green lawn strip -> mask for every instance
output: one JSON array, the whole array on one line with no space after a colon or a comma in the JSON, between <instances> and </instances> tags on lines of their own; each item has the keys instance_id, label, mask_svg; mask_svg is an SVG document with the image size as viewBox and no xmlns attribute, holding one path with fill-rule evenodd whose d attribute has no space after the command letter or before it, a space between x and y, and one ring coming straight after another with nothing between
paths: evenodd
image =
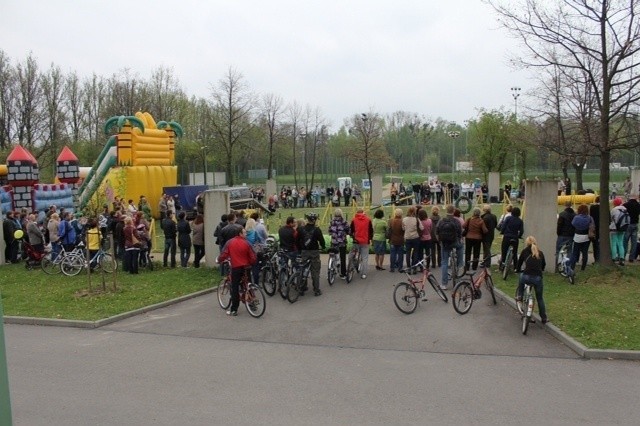
<instances>
[{"instance_id":1,"label":"green lawn strip","mask_svg":"<svg viewBox=\"0 0 640 426\"><path fill-rule=\"evenodd\" d=\"M39 270L28 271L21 265L5 265L0 268L0 285L5 315L71 319L93 321L165 301L212 287L219 281L218 272L207 268L172 269L158 268L152 272L142 271L137 275L117 273L117 292L112 292L113 284L111 275L106 275L107 292L103 292L101 280L97 274L92 276L92 291L89 295L87 276L83 273L75 277L68 277L61 275L50 276Z\"/></svg>"},{"instance_id":2,"label":"green lawn strip","mask_svg":"<svg viewBox=\"0 0 640 426\"><path fill-rule=\"evenodd\" d=\"M555 325L587 347L595 349L615 349L640 350L640 283L637 277L640 269L632 265L622 268L609 268L589 266L585 271L578 271L576 284L572 285L564 278L557 274L547 273L544 278L544 295L549 319ZM500 278L495 280L499 288L510 296L515 294L516 276L511 276L506 283Z\"/></svg>"}]
</instances>

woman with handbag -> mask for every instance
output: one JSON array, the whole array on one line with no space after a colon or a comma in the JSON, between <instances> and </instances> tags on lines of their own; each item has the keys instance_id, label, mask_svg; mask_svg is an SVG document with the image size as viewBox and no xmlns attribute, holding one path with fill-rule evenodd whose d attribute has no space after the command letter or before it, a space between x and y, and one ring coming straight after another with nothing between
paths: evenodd
<instances>
[{"instance_id":1,"label":"woman with handbag","mask_svg":"<svg viewBox=\"0 0 640 426\"><path fill-rule=\"evenodd\" d=\"M138 231L134 227L132 218L127 215L124 219L123 237L124 239L124 255L123 270L132 274L138 274L138 262L140 247L140 243Z\"/></svg>"},{"instance_id":2,"label":"woman with handbag","mask_svg":"<svg viewBox=\"0 0 640 426\"><path fill-rule=\"evenodd\" d=\"M586 204L580 204L577 209L577 213L573 218L571 223L575 230L575 233L573 239L573 247L570 264L571 269L575 271L575 267L581 254L582 255L581 270L585 270L588 260L588 251L590 243L589 232L589 228L593 220L589 214L589 210Z\"/></svg>"},{"instance_id":3,"label":"woman with handbag","mask_svg":"<svg viewBox=\"0 0 640 426\"><path fill-rule=\"evenodd\" d=\"M462 227L465 240L465 264L468 269L473 253L473 262L471 266L471 270L477 270L480 254L480 249L482 245L483 236L489 232L487 227L484 221L481 217L481 210L478 208L473 208L472 217L468 218Z\"/></svg>"}]
</instances>

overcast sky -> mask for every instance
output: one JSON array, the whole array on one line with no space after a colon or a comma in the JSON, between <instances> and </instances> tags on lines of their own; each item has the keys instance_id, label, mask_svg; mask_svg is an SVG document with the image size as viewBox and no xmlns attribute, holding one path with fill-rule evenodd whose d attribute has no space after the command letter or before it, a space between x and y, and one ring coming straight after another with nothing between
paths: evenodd
<instances>
[{"instance_id":1,"label":"overcast sky","mask_svg":"<svg viewBox=\"0 0 640 426\"><path fill-rule=\"evenodd\" d=\"M172 68L187 94L208 98L212 87L232 67L241 73L253 91L280 95L285 101L318 107L336 131L346 116L370 110L384 114L400 110L458 122L477 116L478 108L513 108L511 86L520 86L525 91L529 82L525 73L511 69L508 64L508 55L518 47L496 23L492 10L479 0L310 1L278 0L265 1L125 0L0 0L0 47L13 60L23 61L31 51L43 69L54 63L66 71L77 71L82 78L94 72L107 78L126 67L146 80L159 65Z\"/></svg>"}]
</instances>

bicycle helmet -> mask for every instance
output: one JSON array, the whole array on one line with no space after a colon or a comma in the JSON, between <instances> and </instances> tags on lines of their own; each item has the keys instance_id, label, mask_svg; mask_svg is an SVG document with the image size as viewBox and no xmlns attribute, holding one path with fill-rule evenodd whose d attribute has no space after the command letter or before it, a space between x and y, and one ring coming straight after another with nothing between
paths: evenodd
<instances>
[{"instance_id":1,"label":"bicycle helmet","mask_svg":"<svg viewBox=\"0 0 640 426\"><path fill-rule=\"evenodd\" d=\"M318 218L318 214L313 212L312 212L305 214L305 218L309 221L315 222Z\"/></svg>"}]
</instances>

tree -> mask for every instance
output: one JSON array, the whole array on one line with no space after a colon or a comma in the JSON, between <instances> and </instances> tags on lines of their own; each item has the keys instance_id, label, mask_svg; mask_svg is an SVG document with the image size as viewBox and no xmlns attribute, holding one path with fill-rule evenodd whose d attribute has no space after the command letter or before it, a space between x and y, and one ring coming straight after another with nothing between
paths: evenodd
<instances>
[{"instance_id":1,"label":"tree","mask_svg":"<svg viewBox=\"0 0 640 426\"><path fill-rule=\"evenodd\" d=\"M217 142L224 153L225 163L229 186L234 186L233 162L235 153L245 141L244 139L251 130L252 126L253 96L244 82L242 74L230 67L226 75L218 83L212 94L213 100L213 108L212 125Z\"/></svg>"},{"instance_id":2,"label":"tree","mask_svg":"<svg viewBox=\"0 0 640 426\"><path fill-rule=\"evenodd\" d=\"M15 79L15 71L10 60L4 52L0 49L0 149L4 150L11 144L13 131L12 125L15 120L15 99L14 95Z\"/></svg>"},{"instance_id":3,"label":"tree","mask_svg":"<svg viewBox=\"0 0 640 426\"><path fill-rule=\"evenodd\" d=\"M262 118L261 120L266 131L268 152L267 171L267 179L272 179L273 161L274 146L282 139L280 123L283 106L282 98L274 94L265 94L262 98Z\"/></svg>"},{"instance_id":4,"label":"tree","mask_svg":"<svg viewBox=\"0 0 640 426\"><path fill-rule=\"evenodd\" d=\"M353 140L347 149L346 156L353 161L355 172L365 172L371 185L369 195L369 203L372 203L372 195L374 188L371 180L373 173L384 171L386 167L393 165L394 163L385 146L383 140L384 126L384 120L376 113L371 112L353 115L346 123Z\"/></svg>"},{"instance_id":5,"label":"tree","mask_svg":"<svg viewBox=\"0 0 640 426\"><path fill-rule=\"evenodd\" d=\"M559 0L555 2L540 0L526 0L516 3L499 0L487 0L498 14L500 23L521 42L525 50L524 56L516 58L516 63L524 67L541 68L556 67L567 76L573 71L579 71L591 89L597 109L597 135L591 143L590 149L595 150L601 158L600 171L600 196L602 200L608 200L610 175L609 165L613 151L637 147L637 140L629 137L612 125L625 122L626 117L635 113L640 96L638 88L640 81L639 63L636 58L640 50L640 30L637 12L639 0ZM600 206L600 228L604 233L608 228L608 203L602 202ZM610 253L610 242L608 238L600 238L601 252ZM605 264L612 265L612 259L605 257L600 260Z\"/></svg>"},{"instance_id":6,"label":"tree","mask_svg":"<svg viewBox=\"0 0 640 426\"><path fill-rule=\"evenodd\" d=\"M17 138L20 144L30 149L34 146L41 136L43 124L42 101L42 88L41 77L38 66L34 57L30 54L24 63L19 63L16 68L17 72L16 102L17 112Z\"/></svg>"},{"instance_id":7,"label":"tree","mask_svg":"<svg viewBox=\"0 0 640 426\"><path fill-rule=\"evenodd\" d=\"M509 117L502 111L492 110L494 111L482 111L478 119L470 122L473 129L471 144L471 148L475 155L475 164L483 171L485 182L490 172L503 172L507 165L507 158L512 146L512 138L513 134L509 129L512 124Z\"/></svg>"},{"instance_id":8,"label":"tree","mask_svg":"<svg viewBox=\"0 0 640 426\"><path fill-rule=\"evenodd\" d=\"M82 107L83 92L80 81L76 73L74 72L66 77L65 86L65 91L67 94L65 101L67 114L67 120L72 142L78 143L84 135L83 130L83 124L86 114L85 110Z\"/></svg>"}]
</instances>

